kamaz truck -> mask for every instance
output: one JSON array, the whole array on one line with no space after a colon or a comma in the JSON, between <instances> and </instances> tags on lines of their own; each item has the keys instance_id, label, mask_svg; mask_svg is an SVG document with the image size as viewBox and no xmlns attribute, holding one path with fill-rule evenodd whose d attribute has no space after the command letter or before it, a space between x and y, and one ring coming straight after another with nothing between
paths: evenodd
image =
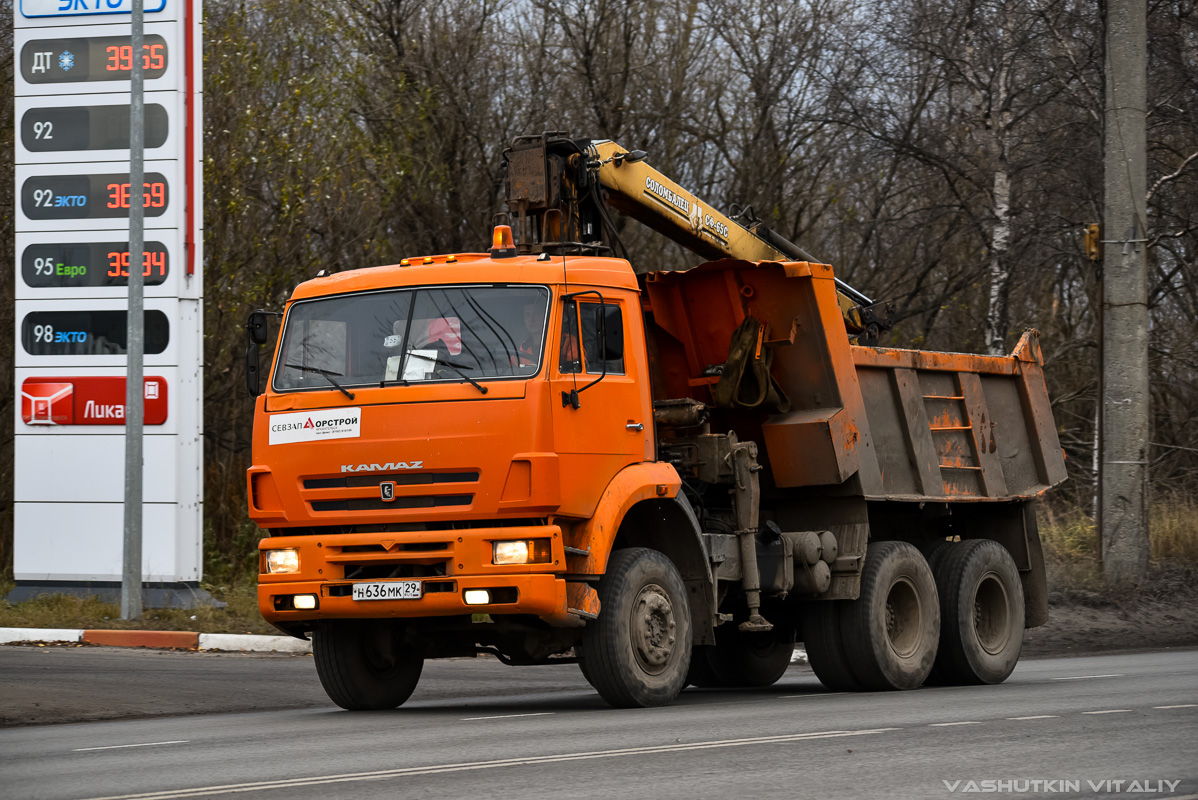
<instances>
[{"instance_id":1,"label":"kamaz truck","mask_svg":"<svg viewBox=\"0 0 1198 800\"><path fill-rule=\"evenodd\" d=\"M346 709L393 709L412 695L426 659L489 654L512 666L575 662L600 695L617 708L667 705L686 687L766 686L780 679L800 641L819 680L835 691L867 691L1004 681L1019 658L1024 629L1047 621L1045 573L1033 502L1066 476L1034 331L1025 332L1010 357L880 347L893 310L838 281L829 267L750 217L721 214L647 164L645 154L607 142L545 134L517 139L507 153L507 204L487 251L410 256L397 264L317 276L295 288L277 326L265 311L249 317L246 379L256 399L252 465L247 474L250 517L261 527L259 602L263 616L286 634L311 638L319 677L330 698ZM688 270L664 271L625 259L608 205L642 221L708 259ZM259 349L273 339L273 356L259 366Z\"/></svg>"}]
</instances>

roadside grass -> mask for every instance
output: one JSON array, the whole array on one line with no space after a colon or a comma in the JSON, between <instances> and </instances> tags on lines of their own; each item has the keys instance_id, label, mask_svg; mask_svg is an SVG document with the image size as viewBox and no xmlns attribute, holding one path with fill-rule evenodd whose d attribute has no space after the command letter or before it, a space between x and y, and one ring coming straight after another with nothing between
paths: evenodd
<instances>
[{"instance_id":1,"label":"roadside grass","mask_svg":"<svg viewBox=\"0 0 1198 800\"><path fill-rule=\"evenodd\" d=\"M121 621L119 604L104 603L95 597L79 597L67 595L45 595L14 604L0 598L0 627L35 628L168 630L194 631L202 633L275 634L279 632L263 620L257 609L256 589L253 582L243 581L235 584L218 586L204 584L203 588L228 605L222 608L205 607L194 609L146 609L141 620ZM11 581L0 581L0 597L5 596L16 585Z\"/></svg>"},{"instance_id":2,"label":"roadside grass","mask_svg":"<svg viewBox=\"0 0 1198 800\"><path fill-rule=\"evenodd\" d=\"M1174 592L1192 596L1198 588L1193 580L1198 572L1198 504L1188 499L1176 498L1152 504L1150 511L1150 562L1148 580L1129 594L1127 587L1111 587L1102 574L1098 531L1094 520L1078 506L1055 507L1048 503L1041 505L1039 521L1050 591L1072 595L1112 601L1135 599L1138 595L1163 599Z\"/></svg>"}]
</instances>

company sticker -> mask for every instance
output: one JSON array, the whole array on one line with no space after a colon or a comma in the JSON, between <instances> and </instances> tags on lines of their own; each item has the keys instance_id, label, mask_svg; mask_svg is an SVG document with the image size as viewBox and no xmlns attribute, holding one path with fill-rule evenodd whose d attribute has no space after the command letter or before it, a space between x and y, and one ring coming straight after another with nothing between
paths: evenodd
<instances>
[{"instance_id":1,"label":"company sticker","mask_svg":"<svg viewBox=\"0 0 1198 800\"><path fill-rule=\"evenodd\" d=\"M280 414L269 415L269 444L273 446L278 444L360 437L361 408L343 408Z\"/></svg>"}]
</instances>

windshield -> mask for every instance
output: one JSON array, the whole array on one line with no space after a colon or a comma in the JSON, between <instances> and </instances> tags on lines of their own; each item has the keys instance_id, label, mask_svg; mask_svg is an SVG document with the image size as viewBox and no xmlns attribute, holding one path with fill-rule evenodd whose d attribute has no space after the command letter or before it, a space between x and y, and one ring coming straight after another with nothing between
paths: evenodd
<instances>
[{"instance_id":1,"label":"windshield","mask_svg":"<svg viewBox=\"0 0 1198 800\"><path fill-rule=\"evenodd\" d=\"M344 386L435 381L457 382L532 376L538 372L542 357L549 304L549 289L538 286L472 286L451 288L391 290L296 302L289 311L272 386L277 391L329 389L336 383Z\"/></svg>"}]
</instances>

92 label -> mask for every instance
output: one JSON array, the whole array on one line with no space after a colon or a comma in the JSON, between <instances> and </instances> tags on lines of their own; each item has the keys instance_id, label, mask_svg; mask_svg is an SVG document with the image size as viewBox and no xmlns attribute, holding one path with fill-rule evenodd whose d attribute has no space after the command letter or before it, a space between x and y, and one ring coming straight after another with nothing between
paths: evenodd
<instances>
[{"instance_id":1,"label":"92 label","mask_svg":"<svg viewBox=\"0 0 1198 800\"><path fill-rule=\"evenodd\" d=\"M127 174L94 175L35 176L26 180L21 188L21 206L26 218L33 220L117 218L127 218L129 213L129 178ZM163 215L169 204L169 187L164 176L157 173L146 173L143 189L143 204L146 218Z\"/></svg>"}]
</instances>

